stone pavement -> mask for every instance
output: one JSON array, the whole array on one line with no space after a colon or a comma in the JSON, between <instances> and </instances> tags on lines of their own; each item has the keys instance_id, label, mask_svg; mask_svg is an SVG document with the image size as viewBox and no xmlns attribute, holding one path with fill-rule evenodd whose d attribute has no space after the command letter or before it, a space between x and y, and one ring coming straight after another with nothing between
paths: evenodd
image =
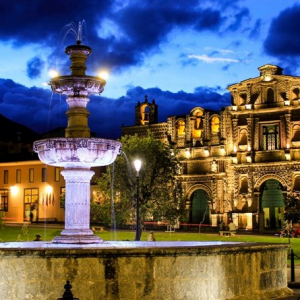
<instances>
[{"instance_id":1,"label":"stone pavement","mask_svg":"<svg viewBox=\"0 0 300 300\"><path fill-rule=\"evenodd\" d=\"M295 282L290 282L291 276L291 269L289 268L287 268L287 272L288 284L289 288L291 288L292 289L294 293L293 295L284 297L276 298L276 300L300 300L300 266L295 266Z\"/></svg>"}]
</instances>

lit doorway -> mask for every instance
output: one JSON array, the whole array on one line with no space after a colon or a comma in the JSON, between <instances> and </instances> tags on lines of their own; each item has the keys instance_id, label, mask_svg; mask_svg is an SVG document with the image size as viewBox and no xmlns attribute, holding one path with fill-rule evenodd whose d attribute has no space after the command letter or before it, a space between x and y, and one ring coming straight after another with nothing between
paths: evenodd
<instances>
[{"instance_id":1,"label":"lit doorway","mask_svg":"<svg viewBox=\"0 0 300 300\"><path fill-rule=\"evenodd\" d=\"M37 222L38 220L38 207L39 199L38 194L39 196L38 188L31 188L33 189L28 188L26 189L24 189L24 221L31 222Z\"/></svg>"},{"instance_id":2,"label":"lit doorway","mask_svg":"<svg viewBox=\"0 0 300 300\"><path fill-rule=\"evenodd\" d=\"M269 179L264 182L261 187L261 207L264 213L264 227L273 229L282 227L284 220L283 212L284 210L284 196L282 192L282 186L280 182L274 179Z\"/></svg>"},{"instance_id":3,"label":"lit doorway","mask_svg":"<svg viewBox=\"0 0 300 300\"><path fill-rule=\"evenodd\" d=\"M198 224L202 223L205 224L209 224L209 215L210 217L209 204L208 202L209 198L207 192L201 189L197 189L199 190L194 191L191 197L191 209L190 222L193 224Z\"/></svg>"}]
</instances>

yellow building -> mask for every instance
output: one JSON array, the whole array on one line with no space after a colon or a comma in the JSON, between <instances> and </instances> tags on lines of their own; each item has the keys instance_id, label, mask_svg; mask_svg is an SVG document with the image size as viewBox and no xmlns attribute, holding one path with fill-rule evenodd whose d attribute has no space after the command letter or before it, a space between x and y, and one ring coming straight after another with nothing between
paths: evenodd
<instances>
[{"instance_id":1,"label":"yellow building","mask_svg":"<svg viewBox=\"0 0 300 300\"><path fill-rule=\"evenodd\" d=\"M239 228L250 229L256 228L261 230L280 227L283 223L284 202L288 194L299 195L300 187L300 77L283 75L280 67L273 65L265 65L259 68L260 73L258 77L248 79L228 87L232 97L232 105L224 108L219 112L196 107L188 114L179 116L169 116L166 123L157 123L157 119L150 118L153 111L148 101L136 105L136 126L123 127L123 134L145 134L147 130L155 130L155 135L163 141L167 141L177 149L181 164L181 173L179 177L183 188L186 206L190 212L190 218L189 223L197 225L202 222L215 226L222 220L226 223L230 217ZM147 107L148 117L152 122L142 123L144 112Z\"/></svg>"}]
</instances>

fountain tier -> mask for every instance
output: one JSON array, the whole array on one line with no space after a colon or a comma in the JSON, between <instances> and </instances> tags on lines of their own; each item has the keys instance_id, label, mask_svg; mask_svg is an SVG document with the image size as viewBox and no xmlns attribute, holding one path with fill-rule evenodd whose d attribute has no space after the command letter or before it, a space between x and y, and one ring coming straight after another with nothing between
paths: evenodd
<instances>
[{"instance_id":1,"label":"fountain tier","mask_svg":"<svg viewBox=\"0 0 300 300\"><path fill-rule=\"evenodd\" d=\"M66 101L70 109L66 113L68 120L68 125L65 132L65 138L55 138L42 140L34 142L34 151L38 153L40 160L46 164L66 168L61 173L64 178L66 183L65 200L65 227L60 236L54 238L53 243L72 244L82 244L98 243L102 241L98 236L94 235L90 228L90 181L94 173L90 168L100 166L105 166L113 163L120 152L121 143L116 141L98 138L91 138L88 123L88 118L89 114L87 107L89 100L88 96L94 94L99 94L103 91L106 81L98 77L88 76L85 73L86 69L85 62L88 56L92 51L90 47L82 45L79 40L76 45L71 45L64 50L70 56L71 64L70 69L72 75L60 76L51 79L50 84L53 92L67 95Z\"/></svg>"}]
</instances>

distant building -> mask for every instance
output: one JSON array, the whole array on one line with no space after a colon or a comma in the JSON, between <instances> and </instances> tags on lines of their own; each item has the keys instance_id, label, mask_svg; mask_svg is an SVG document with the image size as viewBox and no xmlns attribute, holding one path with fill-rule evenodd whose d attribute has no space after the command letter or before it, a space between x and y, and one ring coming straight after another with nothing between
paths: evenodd
<instances>
[{"instance_id":1,"label":"distant building","mask_svg":"<svg viewBox=\"0 0 300 300\"><path fill-rule=\"evenodd\" d=\"M33 222L64 221L65 216L64 203L60 201L60 197L64 192L65 182L60 173L63 168L49 166L42 163L32 149L34 141L45 137L64 136L64 131L60 128L52 131L42 137L33 131L22 125L9 120L0 114L0 126L2 129L0 132L0 210L5 212L6 221L12 223ZM92 168L98 176L102 169L100 168Z\"/></svg>"},{"instance_id":2,"label":"distant building","mask_svg":"<svg viewBox=\"0 0 300 300\"><path fill-rule=\"evenodd\" d=\"M222 220L226 223L230 217L239 228L248 229L260 229L281 227L283 221L284 201L288 194L300 194L300 77L283 75L280 67L268 64L259 68L260 73L258 77L248 79L228 87L232 97L232 105L224 108L218 112L196 107L188 115L174 116L169 116L166 123L157 123L157 107L154 100L149 104L147 98L136 106L136 125L122 128L122 134L136 134L143 135L149 130L154 133L156 137L171 144L178 154L181 164L181 172L179 176L185 196L185 205L190 211L190 224L197 224L201 222L215 226Z\"/></svg>"}]
</instances>

